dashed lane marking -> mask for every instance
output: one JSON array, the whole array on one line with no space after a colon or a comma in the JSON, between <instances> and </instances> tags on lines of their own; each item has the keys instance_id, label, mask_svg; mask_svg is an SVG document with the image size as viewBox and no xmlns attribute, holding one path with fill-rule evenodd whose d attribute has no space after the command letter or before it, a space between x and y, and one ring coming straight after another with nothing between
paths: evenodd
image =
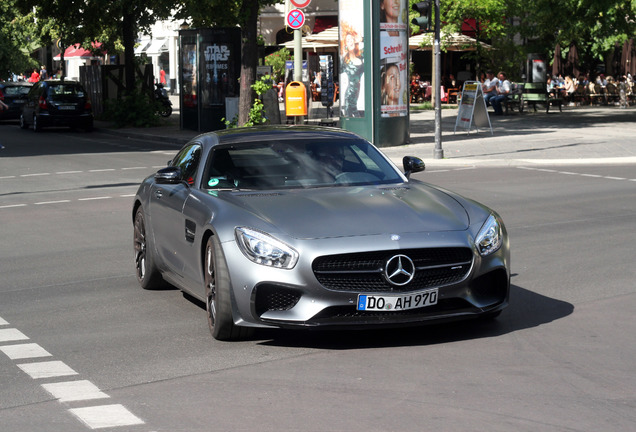
<instances>
[{"instance_id":1,"label":"dashed lane marking","mask_svg":"<svg viewBox=\"0 0 636 432\"><path fill-rule=\"evenodd\" d=\"M28 337L18 330L14 328L7 329L0 329L0 342L4 342L24 340L30 339Z\"/></svg>"},{"instance_id":2,"label":"dashed lane marking","mask_svg":"<svg viewBox=\"0 0 636 432\"><path fill-rule=\"evenodd\" d=\"M124 427L145 424L144 420L136 416L121 404L110 404L67 409L70 413L90 429L94 429ZM70 381L43 382L40 386L61 403L91 401L111 398L110 396L102 391L90 381L78 379ZM80 375L63 362L54 360L15 364L25 373L35 380L44 380L58 377ZM10 360L21 360L48 357L53 356L36 343L1 344L0 349ZM2 328L0 332L0 343L20 341L29 339L25 334L14 328ZM0 326L10 326L9 322L0 317Z\"/></svg>"},{"instance_id":3,"label":"dashed lane marking","mask_svg":"<svg viewBox=\"0 0 636 432\"><path fill-rule=\"evenodd\" d=\"M35 358L48 357L53 355L51 354L37 344L33 343L29 343L27 344L10 345L4 346L0 346L0 351L4 352L11 360L25 359L30 358Z\"/></svg>"},{"instance_id":4,"label":"dashed lane marking","mask_svg":"<svg viewBox=\"0 0 636 432\"><path fill-rule=\"evenodd\" d=\"M579 173L567 171L562 171L551 169L539 168L529 167L525 167L521 166L516 168L520 169L534 171L554 173L556 174L565 175L577 176L589 178L603 179L617 181L629 181L636 182L636 178L632 179L623 177L612 176L608 176L595 174L583 173Z\"/></svg>"},{"instance_id":5,"label":"dashed lane marking","mask_svg":"<svg viewBox=\"0 0 636 432\"><path fill-rule=\"evenodd\" d=\"M76 381L72 381L43 384L42 387L61 402L68 402L109 398L111 397L99 389L99 388L89 381L85 380L80 380Z\"/></svg>"},{"instance_id":6,"label":"dashed lane marking","mask_svg":"<svg viewBox=\"0 0 636 432\"><path fill-rule=\"evenodd\" d=\"M77 375L78 373L61 361L49 361L45 362L41 362L18 364L17 366L34 379L49 378L55 377Z\"/></svg>"},{"instance_id":7,"label":"dashed lane marking","mask_svg":"<svg viewBox=\"0 0 636 432\"><path fill-rule=\"evenodd\" d=\"M123 406L119 404L107 405L91 407L71 409L69 411L89 427L93 429L128 426L144 424L144 421L135 416Z\"/></svg>"}]
</instances>

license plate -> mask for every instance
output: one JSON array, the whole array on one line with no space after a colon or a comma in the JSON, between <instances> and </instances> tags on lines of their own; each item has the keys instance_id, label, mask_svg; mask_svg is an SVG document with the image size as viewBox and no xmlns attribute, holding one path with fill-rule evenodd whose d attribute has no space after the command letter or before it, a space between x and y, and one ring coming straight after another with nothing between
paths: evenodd
<instances>
[{"instance_id":1,"label":"license plate","mask_svg":"<svg viewBox=\"0 0 636 432\"><path fill-rule=\"evenodd\" d=\"M20 99L16 99L15 98L14 103L21 104L26 102L26 100Z\"/></svg>"},{"instance_id":2,"label":"license plate","mask_svg":"<svg viewBox=\"0 0 636 432\"><path fill-rule=\"evenodd\" d=\"M75 106L72 106L65 105L61 106L58 106L58 109L61 110L74 110L75 108Z\"/></svg>"},{"instance_id":3,"label":"license plate","mask_svg":"<svg viewBox=\"0 0 636 432\"><path fill-rule=\"evenodd\" d=\"M399 311L420 308L437 304L438 298L438 288L405 295L393 296L383 296L362 294L358 295L357 310L374 311Z\"/></svg>"}]
</instances>

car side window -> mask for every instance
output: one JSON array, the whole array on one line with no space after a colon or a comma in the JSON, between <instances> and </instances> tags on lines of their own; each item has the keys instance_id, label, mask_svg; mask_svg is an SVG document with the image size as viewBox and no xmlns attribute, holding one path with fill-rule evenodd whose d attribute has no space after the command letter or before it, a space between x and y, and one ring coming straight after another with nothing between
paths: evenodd
<instances>
[{"instance_id":1,"label":"car side window","mask_svg":"<svg viewBox=\"0 0 636 432\"><path fill-rule=\"evenodd\" d=\"M196 176L196 172L200 162L201 154L201 148L199 144L192 144L183 148L175 157L171 162L171 166L179 167L181 171L183 179L190 185L194 185L194 177Z\"/></svg>"}]
</instances>

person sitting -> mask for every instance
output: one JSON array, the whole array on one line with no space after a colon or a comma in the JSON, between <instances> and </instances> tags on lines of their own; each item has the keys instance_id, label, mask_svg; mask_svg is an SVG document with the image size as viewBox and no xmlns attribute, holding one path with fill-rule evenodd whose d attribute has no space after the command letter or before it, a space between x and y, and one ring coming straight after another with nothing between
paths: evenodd
<instances>
[{"instance_id":1,"label":"person sitting","mask_svg":"<svg viewBox=\"0 0 636 432\"><path fill-rule=\"evenodd\" d=\"M508 81L506 75L502 70L498 75L498 79L496 89L496 96L490 99L492 107L493 106L495 115L503 115L502 103L508 99L508 95L511 90L511 84L509 80Z\"/></svg>"},{"instance_id":2,"label":"person sitting","mask_svg":"<svg viewBox=\"0 0 636 432\"><path fill-rule=\"evenodd\" d=\"M483 84L482 88L484 95L484 100L487 106L490 105L490 100L498 95L497 91L498 79L494 75L494 74L490 69L486 73L486 79Z\"/></svg>"}]
</instances>

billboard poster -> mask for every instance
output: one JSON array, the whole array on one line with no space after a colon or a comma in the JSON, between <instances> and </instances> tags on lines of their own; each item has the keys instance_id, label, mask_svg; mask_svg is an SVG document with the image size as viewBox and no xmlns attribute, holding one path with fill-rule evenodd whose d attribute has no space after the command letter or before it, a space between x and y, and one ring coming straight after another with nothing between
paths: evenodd
<instances>
[{"instance_id":1,"label":"billboard poster","mask_svg":"<svg viewBox=\"0 0 636 432\"><path fill-rule=\"evenodd\" d=\"M381 117L407 116L408 112L409 94L408 68L409 64L408 57L408 36L409 32L408 17L408 0L378 0L380 12L379 16L380 40L380 77Z\"/></svg>"},{"instance_id":2,"label":"billboard poster","mask_svg":"<svg viewBox=\"0 0 636 432\"><path fill-rule=\"evenodd\" d=\"M364 90L365 86L364 65L364 28L363 13L364 7L363 0L339 0L339 7L340 67L339 85L341 117L355 117L360 118L365 116L365 109Z\"/></svg>"},{"instance_id":3,"label":"billboard poster","mask_svg":"<svg viewBox=\"0 0 636 432\"><path fill-rule=\"evenodd\" d=\"M203 106L216 105L224 105L226 97L238 96L235 77L238 72L234 70L235 61L232 43L214 42L201 45L202 52L201 61L203 64L203 81L200 85L201 98Z\"/></svg>"}]
</instances>

